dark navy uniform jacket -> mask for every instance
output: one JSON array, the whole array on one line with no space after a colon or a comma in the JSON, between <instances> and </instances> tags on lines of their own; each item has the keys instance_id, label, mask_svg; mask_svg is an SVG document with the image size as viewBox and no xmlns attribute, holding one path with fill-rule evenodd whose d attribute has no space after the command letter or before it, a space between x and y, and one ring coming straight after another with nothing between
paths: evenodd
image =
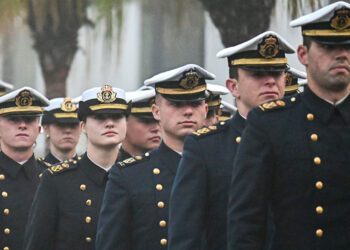
<instances>
[{"instance_id":1,"label":"dark navy uniform jacket","mask_svg":"<svg viewBox=\"0 0 350 250\"><path fill-rule=\"evenodd\" d=\"M22 249L24 235L24 231L28 216L30 207L39 181L39 175L46 168L38 162L33 155L25 164L21 165L14 161L2 152L0 152L0 213L0 249Z\"/></svg>"},{"instance_id":2,"label":"dark navy uniform jacket","mask_svg":"<svg viewBox=\"0 0 350 250\"><path fill-rule=\"evenodd\" d=\"M181 156L161 142L160 147L150 153L125 160L119 163L111 169L109 176L98 225L97 240L97 250L160 250L167 249L167 238L168 222L169 196L179 161Z\"/></svg>"},{"instance_id":3,"label":"dark navy uniform jacket","mask_svg":"<svg viewBox=\"0 0 350 250\"><path fill-rule=\"evenodd\" d=\"M175 178L170 200L169 250L185 250L204 249L219 250L226 249L226 220L228 192L232 171L232 165L245 123L245 119L237 112L231 120L197 130L193 135L187 137L185 142L183 155ZM206 242L206 247L204 247L202 240Z\"/></svg>"},{"instance_id":4,"label":"dark navy uniform jacket","mask_svg":"<svg viewBox=\"0 0 350 250\"><path fill-rule=\"evenodd\" d=\"M117 162L122 161L124 160L132 157L128 152L123 149L123 148L122 146L119 150L117 161Z\"/></svg>"},{"instance_id":5,"label":"dark navy uniform jacket","mask_svg":"<svg viewBox=\"0 0 350 250\"><path fill-rule=\"evenodd\" d=\"M62 161L58 159L50 152L44 157L46 158L42 159L44 162L48 163L47 166L53 166L51 165L57 164L61 162ZM76 154L72 159L73 160L79 160L82 158Z\"/></svg>"},{"instance_id":6,"label":"dark navy uniform jacket","mask_svg":"<svg viewBox=\"0 0 350 250\"><path fill-rule=\"evenodd\" d=\"M311 250L350 249L350 115L350 99L349 95L341 104L335 106L317 97L310 89L306 88L304 92L298 96L263 104L258 108L250 112L246 128L235 160L232 181L230 188L228 212L228 241L230 250L253 249L261 249L265 239L264 223L268 206L271 206L275 230L274 239L272 243L272 250Z\"/></svg>"},{"instance_id":7,"label":"dark navy uniform jacket","mask_svg":"<svg viewBox=\"0 0 350 250\"><path fill-rule=\"evenodd\" d=\"M90 161L86 154L85 154L80 161L71 160L70 162L53 166L43 173L30 213L25 238L25 249L38 250L49 250L53 249L58 250L77 249L94 249L96 229L98 216L107 178L107 172Z\"/></svg>"}]
</instances>

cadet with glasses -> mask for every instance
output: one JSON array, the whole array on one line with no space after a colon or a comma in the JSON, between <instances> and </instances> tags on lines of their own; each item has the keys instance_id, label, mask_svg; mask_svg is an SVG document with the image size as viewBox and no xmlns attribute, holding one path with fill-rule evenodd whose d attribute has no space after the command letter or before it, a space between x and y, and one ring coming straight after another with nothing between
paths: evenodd
<instances>
[{"instance_id":1,"label":"cadet with glasses","mask_svg":"<svg viewBox=\"0 0 350 250\"><path fill-rule=\"evenodd\" d=\"M79 106L78 114L83 132L87 137L87 152L83 155L81 160L66 162L50 167L43 175L33 202L26 230L24 249L41 250L58 249L95 249L95 236L98 216L107 179L108 172L116 162L120 143L124 139L126 131L126 118L128 106L125 100L125 94L123 90L106 85L101 88L94 88L84 91Z\"/></svg>"},{"instance_id":2,"label":"cadet with glasses","mask_svg":"<svg viewBox=\"0 0 350 250\"><path fill-rule=\"evenodd\" d=\"M197 129L203 126L208 106L205 102L206 80L216 77L198 65L190 64L179 68L159 74L145 81L145 85L154 85L156 90L156 98L155 103L152 107L153 117L159 121L163 140L159 147L150 153L127 159L119 163L111 171L104 198L98 225L97 244L97 249L102 250L112 249L117 250L140 250L146 249L159 250L167 248L167 242L169 195L181 156L185 137Z\"/></svg>"},{"instance_id":3,"label":"cadet with glasses","mask_svg":"<svg viewBox=\"0 0 350 250\"><path fill-rule=\"evenodd\" d=\"M39 182L39 176L45 167L37 162L33 153L33 147L40 131L39 119L43 111L43 107L48 105L49 101L37 91L29 87L24 87L0 97L0 136L1 140L0 165L0 206L1 210L0 219L0 226L1 230L0 237L0 249L8 250L11 249L22 249L23 245L24 231L30 208L35 192Z\"/></svg>"}]
</instances>

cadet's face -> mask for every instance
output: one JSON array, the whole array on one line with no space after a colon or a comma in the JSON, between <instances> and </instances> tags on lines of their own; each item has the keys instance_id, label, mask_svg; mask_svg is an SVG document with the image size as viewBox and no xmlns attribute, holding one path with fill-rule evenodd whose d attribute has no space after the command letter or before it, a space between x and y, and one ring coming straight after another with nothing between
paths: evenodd
<instances>
[{"instance_id":1,"label":"cadet's face","mask_svg":"<svg viewBox=\"0 0 350 250\"><path fill-rule=\"evenodd\" d=\"M27 150L33 146L40 131L39 117L33 116L20 116L0 116L0 134L2 149L8 148L10 150Z\"/></svg>"},{"instance_id":2,"label":"cadet's face","mask_svg":"<svg viewBox=\"0 0 350 250\"><path fill-rule=\"evenodd\" d=\"M284 94L285 82L285 72L258 72L250 71L240 68L238 70L238 79L235 83L233 94L236 98L238 108L240 104L248 112L253 108L267 101L275 99L282 98Z\"/></svg>"},{"instance_id":3,"label":"cadet's face","mask_svg":"<svg viewBox=\"0 0 350 250\"><path fill-rule=\"evenodd\" d=\"M299 46L298 51L299 60L306 66L309 79L308 84L311 88L315 88L322 89L327 91L336 92L344 91L348 86L350 82L350 45L323 45L312 41L309 49L305 46Z\"/></svg>"},{"instance_id":4,"label":"cadet's face","mask_svg":"<svg viewBox=\"0 0 350 250\"><path fill-rule=\"evenodd\" d=\"M73 150L76 146L79 140L81 129L80 124L78 123L70 124L67 123L63 124L54 124L46 125L44 126L44 130L47 135L49 135L50 140L50 144L58 150L64 152Z\"/></svg>"},{"instance_id":5,"label":"cadet's face","mask_svg":"<svg viewBox=\"0 0 350 250\"><path fill-rule=\"evenodd\" d=\"M160 121L160 126L164 132L177 138L182 139L187 135L191 134L191 133L204 125L204 123L207 111L207 105L204 100L200 101L192 102L172 102L160 96L156 106L154 104L152 111L155 118Z\"/></svg>"},{"instance_id":6,"label":"cadet's face","mask_svg":"<svg viewBox=\"0 0 350 250\"><path fill-rule=\"evenodd\" d=\"M81 123L83 131L87 134L88 143L93 145L97 147L114 147L124 140L126 133L126 120L125 116L120 115L104 114L96 114L98 115L88 116L85 122Z\"/></svg>"},{"instance_id":7,"label":"cadet's face","mask_svg":"<svg viewBox=\"0 0 350 250\"><path fill-rule=\"evenodd\" d=\"M147 119L147 120L131 115L127 119L127 131L125 141L130 144L134 147L139 148L143 151L148 151L155 148L159 146L161 140L160 133L160 129L159 122L155 120Z\"/></svg>"}]
</instances>

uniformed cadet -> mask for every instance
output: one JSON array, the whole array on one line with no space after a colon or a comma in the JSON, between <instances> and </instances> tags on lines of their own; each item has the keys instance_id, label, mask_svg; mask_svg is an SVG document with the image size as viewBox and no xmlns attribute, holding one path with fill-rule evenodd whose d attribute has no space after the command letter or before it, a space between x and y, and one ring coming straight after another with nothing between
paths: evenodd
<instances>
[{"instance_id":1,"label":"uniformed cadet","mask_svg":"<svg viewBox=\"0 0 350 250\"><path fill-rule=\"evenodd\" d=\"M306 67L308 85L302 94L266 103L250 112L244 134L236 156L229 196L228 215L228 241L230 250L261 249L266 239L265 221L268 208L271 208L273 221L275 225L275 233L272 245L272 250L308 250L312 249L323 250L335 249L340 250L350 249L350 180L350 99L349 94L350 72L350 4L343 2L337 2L291 22L292 27L301 26L304 42L298 48L299 61Z\"/></svg>"},{"instance_id":2,"label":"uniformed cadet","mask_svg":"<svg viewBox=\"0 0 350 250\"><path fill-rule=\"evenodd\" d=\"M304 81L306 78L306 73L293 68L289 68L286 73L285 82L285 92L284 96L291 96L300 93L301 91L300 92L301 85L304 85L302 81Z\"/></svg>"},{"instance_id":3,"label":"uniformed cadet","mask_svg":"<svg viewBox=\"0 0 350 250\"><path fill-rule=\"evenodd\" d=\"M47 138L49 139L49 147L50 151L43 160L48 166L67 160L72 159L77 160L78 158L76 151L76 147L80 137L81 130L78 117L77 109L77 105L73 102L71 98L68 97L64 98L55 98L50 100L50 105L46 107L43 115L41 123Z\"/></svg>"},{"instance_id":4,"label":"uniformed cadet","mask_svg":"<svg viewBox=\"0 0 350 250\"><path fill-rule=\"evenodd\" d=\"M36 160L33 153L33 146L40 131L39 119L43 111L43 107L49 104L48 100L37 91L29 87L24 87L0 97L0 132L2 153L0 152L0 234L0 249L8 250L11 249L22 249L25 225L28 217L29 211L39 180L39 175L45 168L40 164Z\"/></svg>"},{"instance_id":5,"label":"uniformed cadet","mask_svg":"<svg viewBox=\"0 0 350 250\"><path fill-rule=\"evenodd\" d=\"M219 120L219 118L221 111L220 107L221 105L221 96L229 93L229 91L226 87L216 84L209 84L208 82L207 87L208 97L206 98L206 102L208 105L208 110L205 122L205 126L208 126L216 124Z\"/></svg>"},{"instance_id":6,"label":"uniformed cadet","mask_svg":"<svg viewBox=\"0 0 350 250\"><path fill-rule=\"evenodd\" d=\"M237 108L232 104L228 102L222 100L221 103L220 110L220 114L218 119L221 123L221 121L226 121L232 118L235 113L237 112Z\"/></svg>"},{"instance_id":7,"label":"uniformed cadet","mask_svg":"<svg viewBox=\"0 0 350 250\"><path fill-rule=\"evenodd\" d=\"M226 217L228 192L232 169L232 162L235 156L237 148L241 140L241 135L245 125L245 118L251 109L265 101L282 97L284 93L285 72L287 65L286 53L293 53L294 49L279 35L271 31L267 31L239 45L225 49L217 53L218 58L228 58L229 70L229 78L225 84L235 98L238 110L231 120L201 129L186 139L183 154L174 183L170 201L169 236L169 250L215 249L220 250L226 249ZM204 240L206 244L202 245Z\"/></svg>"},{"instance_id":8,"label":"uniformed cadet","mask_svg":"<svg viewBox=\"0 0 350 250\"><path fill-rule=\"evenodd\" d=\"M153 115L160 123L163 140L159 148L149 153L123 161L111 170L102 207L98 225L97 244L97 249L102 250L112 249L117 250L143 250L148 249L157 250L167 249L167 242L169 198L171 188L180 159L183 146L184 138L203 125L207 110L207 104L205 104L206 90L206 80L215 78L213 74L194 64L189 64L179 68L159 74L145 81L145 85L155 85L156 93L155 105L152 106Z\"/></svg>"},{"instance_id":9,"label":"uniformed cadet","mask_svg":"<svg viewBox=\"0 0 350 250\"><path fill-rule=\"evenodd\" d=\"M159 122L154 118L151 109L151 107L154 102L155 94L155 90L151 86L146 88L142 88L136 91L126 92L126 100L132 102L131 107L130 114L127 118L127 131L126 136L119 151L118 161L122 161L133 156L142 155L147 152L158 147L161 141L160 132Z\"/></svg>"},{"instance_id":10,"label":"uniformed cadet","mask_svg":"<svg viewBox=\"0 0 350 250\"><path fill-rule=\"evenodd\" d=\"M92 88L84 91L79 105L78 116L81 121L82 132L87 135L87 151L79 161L72 160L50 167L42 176L30 213L26 230L24 249L31 250L40 250L95 249L95 238L98 216L107 179L107 172L115 163L119 149L118 144L124 139L126 131L126 121L125 117L128 109L124 91L118 88L112 88L109 84L102 87Z\"/></svg>"}]
</instances>

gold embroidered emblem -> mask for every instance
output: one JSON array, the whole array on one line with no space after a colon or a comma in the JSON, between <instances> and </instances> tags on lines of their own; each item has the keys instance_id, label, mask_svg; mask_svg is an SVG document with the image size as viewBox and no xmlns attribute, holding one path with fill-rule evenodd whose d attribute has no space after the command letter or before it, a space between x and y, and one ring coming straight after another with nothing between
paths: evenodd
<instances>
[{"instance_id":1,"label":"gold embroidered emblem","mask_svg":"<svg viewBox=\"0 0 350 250\"><path fill-rule=\"evenodd\" d=\"M187 89L192 89L198 85L199 83L199 77L197 73L191 70L185 74L184 78L182 78L179 84L182 88Z\"/></svg>"},{"instance_id":2,"label":"gold embroidered emblem","mask_svg":"<svg viewBox=\"0 0 350 250\"><path fill-rule=\"evenodd\" d=\"M60 107L61 109L62 110L66 112L73 112L77 110L77 109L76 105L72 102L72 98L68 97L66 97Z\"/></svg>"},{"instance_id":3,"label":"gold embroidered emblem","mask_svg":"<svg viewBox=\"0 0 350 250\"><path fill-rule=\"evenodd\" d=\"M30 92L26 90L24 90L20 92L15 99L15 104L20 107L29 106L33 105L32 104L32 97Z\"/></svg>"},{"instance_id":4,"label":"gold embroidered emblem","mask_svg":"<svg viewBox=\"0 0 350 250\"><path fill-rule=\"evenodd\" d=\"M117 95L118 94L114 92L112 86L108 85L104 85L99 93L97 93L97 98L100 102L105 103L110 103L116 100Z\"/></svg>"},{"instance_id":5,"label":"gold embroidered emblem","mask_svg":"<svg viewBox=\"0 0 350 250\"><path fill-rule=\"evenodd\" d=\"M276 37L272 35L269 36L264 38L262 42L258 45L258 50L261 56L268 59L275 57L278 54L279 50L279 45L277 37Z\"/></svg>"},{"instance_id":6,"label":"gold embroidered emblem","mask_svg":"<svg viewBox=\"0 0 350 250\"><path fill-rule=\"evenodd\" d=\"M278 101L273 101L265 103L259 106L261 110L269 110L273 109L277 107L284 107L286 105L284 101L280 100L276 100Z\"/></svg>"},{"instance_id":7,"label":"gold embroidered emblem","mask_svg":"<svg viewBox=\"0 0 350 250\"><path fill-rule=\"evenodd\" d=\"M337 30L343 30L349 27L350 25L350 10L348 9L339 9L341 10L337 10L334 15L330 21L330 26Z\"/></svg>"}]
</instances>

